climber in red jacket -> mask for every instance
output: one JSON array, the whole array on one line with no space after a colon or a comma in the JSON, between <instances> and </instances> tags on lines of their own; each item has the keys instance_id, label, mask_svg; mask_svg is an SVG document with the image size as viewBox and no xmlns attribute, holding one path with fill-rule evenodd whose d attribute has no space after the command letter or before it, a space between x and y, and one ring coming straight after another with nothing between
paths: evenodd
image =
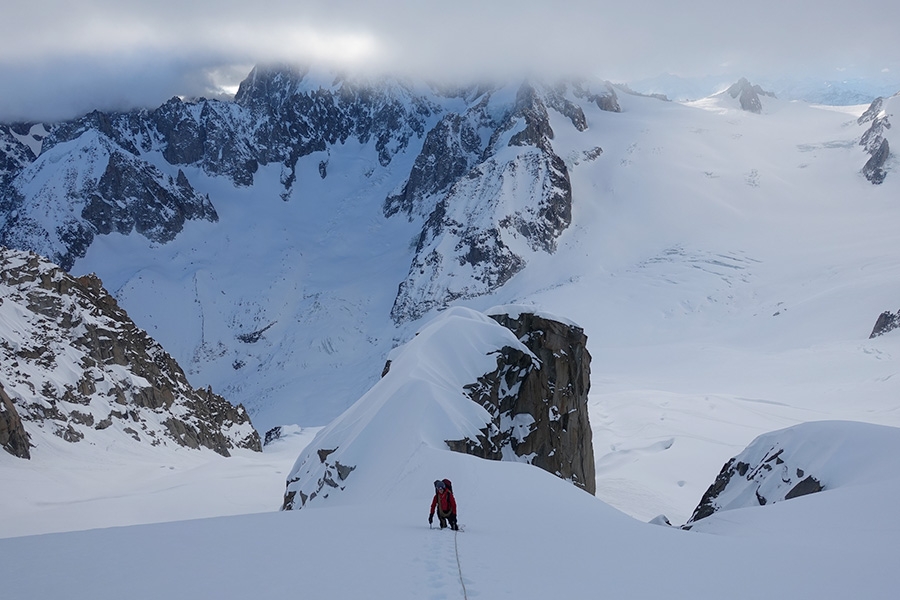
<instances>
[{"instance_id":1,"label":"climber in red jacket","mask_svg":"<svg viewBox=\"0 0 900 600\"><path fill-rule=\"evenodd\" d=\"M436 511L439 519L441 529L445 528L448 522L452 530L458 531L457 516L457 508L450 481L446 479L434 481L435 494L432 502L428 521L431 525Z\"/></svg>"}]
</instances>

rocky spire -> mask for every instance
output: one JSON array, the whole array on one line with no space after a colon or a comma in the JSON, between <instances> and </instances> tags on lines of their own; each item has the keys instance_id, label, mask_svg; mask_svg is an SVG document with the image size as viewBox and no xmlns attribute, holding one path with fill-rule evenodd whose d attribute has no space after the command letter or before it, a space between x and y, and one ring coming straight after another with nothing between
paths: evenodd
<instances>
[{"instance_id":1,"label":"rocky spire","mask_svg":"<svg viewBox=\"0 0 900 600\"><path fill-rule=\"evenodd\" d=\"M467 393L473 401L483 406L493 418L476 439L447 441L452 450L499 461L510 454L567 480L593 494L596 488L592 433L588 417L587 400L590 387L590 355L586 348L587 339L582 328L534 313L515 311L502 311L490 316L513 333L529 349L530 355L511 347L504 348L497 356L497 369L467 387Z\"/></svg>"}]
</instances>

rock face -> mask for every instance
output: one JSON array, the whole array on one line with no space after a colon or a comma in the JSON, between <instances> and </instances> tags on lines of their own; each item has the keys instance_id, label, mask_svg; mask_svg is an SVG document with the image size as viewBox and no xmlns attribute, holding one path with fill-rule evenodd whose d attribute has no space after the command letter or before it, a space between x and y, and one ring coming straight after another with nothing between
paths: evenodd
<instances>
[{"instance_id":1,"label":"rock face","mask_svg":"<svg viewBox=\"0 0 900 600\"><path fill-rule=\"evenodd\" d=\"M759 114L762 112L763 105L760 96L764 96L775 97L773 93L765 91L758 85L753 85L746 78L742 78L730 87L725 92L733 98L738 99L742 110Z\"/></svg>"},{"instance_id":2,"label":"rock face","mask_svg":"<svg viewBox=\"0 0 900 600\"><path fill-rule=\"evenodd\" d=\"M45 148L37 159L20 172L6 190L5 213L0 221L0 243L9 247L26 248L47 256L67 270L71 268L75 260L85 254L95 235L115 232L125 234L136 232L153 241L163 243L173 239L189 219L217 220L217 215L208 198L196 193L180 169L175 177L164 174L152 165L129 152L130 143L124 147L115 141L120 134L111 129L112 137L95 128L87 127L77 135L65 127L58 128L44 143ZM106 119L95 117L104 126Z\"/></svg>"},{"instance_id":3,"label":"rock face","mask_svg":"<svg viewBox=\"0 0 900 600\"><path fill-rule=\"evenodd\" d=\"M27 165L34 161L36 157L33 151L22 139L22 129L12 125L0 125L0 191L8 187L9 185Z\"/></svg>"},{"instance_id":4,"label":"rock face","mask_svg":"<svg viewBox=\"0 0 900 600\"><path fill-rule=\"evenodd\" d=\"M590 356L586 348L587 338L581 328L532 313L525 312L503 313L489 315L513 333L531 353L505 346L497 356L497 369L465 388L472 400L485 408L491 416L491 421L476 439L451 440L447 442L452 450L496 460L524 460L573 483L592 494L596 491L595 472L591 427L588 419L587 400L590 384Z\"/></svg>"},{"instance_id":5,"label":"rock face","mask_svg":"<svg viewBox=\"0 0 900 600\"><path fill-rule=\"evenodd\" d=\"M898 102L898 94L888 99L879 97L875 99L857 121L860 126L868 124L868 128L862 135L859 143L870 156L862 169L863 175L872 183L876 185L881 184L887 176L886 165L891 155L887 132L891 128L889 107Z\"/></svg>"},{"instance_id":6,"label":"rock face","mask_svg":"<svg viewBox=\"0 0 900 600\"><path fill-rule=\"evenodd\" d=\"M475 297L497 289L524 268L530 255L555 252L558 237L571 224L572 192L567 165L552 149L553 134L548 109L555 110L569 119L576 130L584 130L588 124L577 100L589 99L608 111L618 109L611 86L599 95L582 86L540 87L525 83L516 90L513 103L507 101L509 90L495 90L476 97L462 115L447 116L430 132L408 180L397 193L385 199L385 214L428 215L407 277L400 285L391 314L396 323L418 319L433 308L443 308L456 299Z\"/></svg>"},{"instance_id":7,"label":"rock face","mask_svg":"<svg viewBox=\"0 0 900 600\"><path fill-rule=\"evenodd\" d=\"M109 443L126 439L153 445L178 445L193 448L208 448L228 457L231 448L261 449L260 439L242 406L235 407L210 390L192 389L180 367L152 338L136 327L94 275L74 279L60 268L32 253L2 249L0 256L0 323L6 323L0 343L0 374L13 410L4 409L6 428L15 447L22 449L21 435L15 437L15 413L36 447L51 434L68 442Z\"/></svg>"},{"instance_id":8,"label":"rock face","mask_svg":"<svg viewBox=\"0 0 900 600\"><path fill-rule=\"evenodd\" d=\"M872 339L900 327L900 309L896 313L892 313L889 311L882 312L877 319L869 338Z\"/></svg>"},{"instance_id":9,"label":"rock face","mask_svg":"<svg viewBox=\"0 0 900 600\"><path fill-rule=\"evenodd\" d=\"M739 455L726 463L713 484L709 487L689 520L688 525L711 515L717 511L750 506L760 506L822 491L825 487L825 478L818 471L827 472L828 466L822 463L833 454L828 447L828 440L811 439L798 433L803 431L803 426L760 436Z\"/></svg>"},{"instance_id":10,"label":"rock face","mask_svg":"<svg viewBox=\"0 0 900 600\"><path fill-rule=\"evenodd\" d=\"M37 156L6 126L0 126L0 244L44 254L67 270L84 254L96 235L136 232L159 244L172 240L182 229L185 221L199 219L215 222L218 216L209 197L196 193L181 166L197 167L209 175L226 177L237 186L250 186L260 165L281 164L282 199L288 200L295 184L297 160L316 151L324 153L319 172L326 177L328 147L354 138L363 144L373 140L382 166L388 164L396 154L405 151L410 140L423 136L435 105L399 84L355 84L337 78L327 82L313 81L306 71L286 66L256 67L242 84L233 103L205 99L189 102L174 98L157 109L108 114L95 111L79 119L54 126Z\"/></svg>"},{"instance_id":11,"label":"rock face","mask_svg":"<svg viewBox=\"0 0 900 600\"><path fill-rule=\"evenodd\" d=\"M9 453L19 458L30 459L30 441L27 433L12 401L6 393L2 386L0 386L0 446Z\"/></svg>"}]
</instances>

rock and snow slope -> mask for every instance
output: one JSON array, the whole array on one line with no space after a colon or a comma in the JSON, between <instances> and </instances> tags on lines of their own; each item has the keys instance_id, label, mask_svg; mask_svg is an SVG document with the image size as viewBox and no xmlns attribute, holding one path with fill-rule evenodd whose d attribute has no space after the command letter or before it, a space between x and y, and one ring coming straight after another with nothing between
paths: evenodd
<instances>
[{"instance_id":1,"label":"rock and snow slope","mask_svg":"<svg viewBox=\"0 0 900 600\"><path fill-rule=\"evenodd\" d=\"M134 325L94 275L76 279L35 254L0 248L0 391L4 395L3 414L17 417L6 422L16 424L3 447L20 458L30 458L30 445L37 453L50 455L60 439L70 444L68 451L78 457L82 446L109 448L170 445L212 449L226 457L235 447L260 451L260 439L245 411L210 390L192 389L179 366L162 347Z\"/></svg>"},{"instance_id":2,"label":"rock and snow slope","mask_svg":"<svg viewBox=\"0 0 900 600\"><path fill-rule=\"evenodd\" d=\"M695 523L719 512L755 506L763 506L850 485L864 485L879 484L900 474L900 458L891 449L896 442L897 429L844 421L824 421L806 423L760 436L741 453L726 463L716 480L709 488L689 521Z\"/></svg>"}]
</instances>

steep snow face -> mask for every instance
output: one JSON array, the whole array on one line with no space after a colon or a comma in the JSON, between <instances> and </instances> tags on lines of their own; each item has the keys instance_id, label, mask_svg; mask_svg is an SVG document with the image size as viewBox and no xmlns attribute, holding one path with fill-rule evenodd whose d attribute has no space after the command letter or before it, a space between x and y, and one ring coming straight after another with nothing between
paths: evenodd
<instances>
[{"instance_id":1,"label":"steep snow face","mask_svg":"<svg viewBox=\"0 0 900 600\"><path fill-rule=\"evenodd\" d=\"M479 138L470 108L465 121L455 121L438 131L439 137L450 139L448 160L435 154L428 143L414 166L412 174L400 196L388 199L388 207L395 201L412 213L443 187L448 189L426 220L407 279L401 283L391 315L397 323L420 318L430 310L445 307L455 300L482 296L499 288L524 267L535 252L553 253L558 238L571 222L572 191L567 166L552 148L553 130L547 108L547 104L564 109L577 129L586 127L582 109L559 94L553 95L526 84L518 88L513 105L503 106L502 101L483 99L476 106L477 124L485 123L484 114L503 111L477 161L470 158ZM438 186L422 186L421 181L438 181ZM427 166L439 177L428 177Z\"/></svg>"},{"instance_id":2,"label":"steep snow face","mask_svg":"<svg viewBox=\"0 0 900 600\"><path fill-rule=\"evenodd\" d=\"M489 413L465 394L465 387L497 368L497 353L506 345L527 354L532 354L510 331L485 315L465 308L452 308L425 326L413 339L392 353L389 372L350 408L321 432L299 458L288 477L284 501L284 509L298 509L311 504L360 504L368 498L380 496L405 477L407 465L421 459L421 453L427 449L450 452L446 440L473 439L493 420Z\"/></svg>"},{"instance_id":3,"label":"steep snow face","mask_svg":"<svg viewBox=\"0 0 900 600\"><path fill-rule=\"evenodd\" d=\"M76 445L101 446L147 444L154 446L171 445L208 448L226 456L235 448L261 449L259 438L242 406L236 408L210 390L193 390L180 368L161 346L136 327L105 291L97 277L72 278L58 267L33 254L3 249L0 253L0 370L2 385L38 454L59 443L54 438Z\"/></svg>"}]
</instances>

